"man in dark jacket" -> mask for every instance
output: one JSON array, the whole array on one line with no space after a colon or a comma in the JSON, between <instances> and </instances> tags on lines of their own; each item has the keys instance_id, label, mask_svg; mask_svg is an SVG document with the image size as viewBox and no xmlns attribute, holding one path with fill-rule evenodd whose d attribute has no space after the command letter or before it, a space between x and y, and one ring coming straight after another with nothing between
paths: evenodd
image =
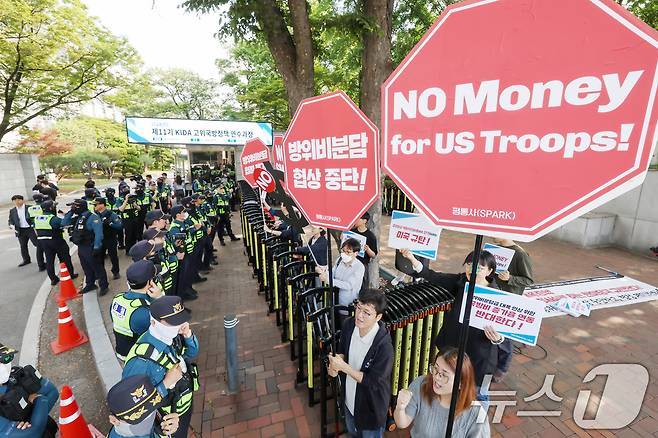
<instances>
[{"instance_id":1,"label":"man in dark jacket","mask_svg":"<svg viewBox=\"0 0 658 438\"><path fill-rule=\"evenodd\" d=\"M386 305L386 297L382 292L372 289L366 289L360 293L354 316L343 323L337 356L329 356L328 374L335 378L340 372L341 384L341 395L344 408L347 431L353 437L367 436L372 437L383 437L391 394L390 384L393 360L393 348L391 338L381 321Z\"/></svg>"}]
</instances>

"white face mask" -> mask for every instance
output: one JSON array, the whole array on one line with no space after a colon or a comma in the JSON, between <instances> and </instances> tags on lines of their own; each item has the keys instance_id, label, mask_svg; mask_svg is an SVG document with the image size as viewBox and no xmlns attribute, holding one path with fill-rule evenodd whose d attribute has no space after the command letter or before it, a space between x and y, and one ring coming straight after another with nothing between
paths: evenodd
<instances>
[{"instance_id":1,"label":"white face mask","mask_svg":"<svg viewBox=\"0 0 658 438\"><path fill-rule=\"evenodd\" d=\"M168 326L163 324L158 321L151 318L152 324L149 329L149 332L155 337L170 346L173 342L173 340L178 334L181 326Z\"/></svg>"},{"instance_id":2,"label":"white face mask","mask_svg":"<svg viewBox=\"0 0 658 438\"><path fill-rule=\"evenodd\" d=\"M353 261L354 260L354 256L343 253L341 253L341 260L345 263L349 263Z\"/></svg>"},{"instance_id":3,"label":"white face mask","mask_svg":"<svg viewBox=\"0 0 658 438\"><path fill-rule=\"evenodd\" d=\"M139 423L135 425L131 425L122 421L117 425L114 426L115 432L121 436L128 437L149 436L153 428L156 417L156 413L154 410L146 419Z\"/></svg>"},{"instance_id":4,"label":"white face mask","mask_svg":"<svg viewBox=\"0 0 658 438\"><path fill-rule=\"evenodd\" d=\"M189 218L189 214L188 213L184 213L183 218L184 216L184 220L187 220Z\"/></svg>"},{"instance_id":5,"label":"white face mask","mask_svg":"<svg viewBox=\"0 0 658 438\"><path fill-rule=\"evenodd\" d=\"M11 363L7 363L9 364L0 364L0 384L5 384L9 379L11 371Z\"/></svg>"}]
</instances>

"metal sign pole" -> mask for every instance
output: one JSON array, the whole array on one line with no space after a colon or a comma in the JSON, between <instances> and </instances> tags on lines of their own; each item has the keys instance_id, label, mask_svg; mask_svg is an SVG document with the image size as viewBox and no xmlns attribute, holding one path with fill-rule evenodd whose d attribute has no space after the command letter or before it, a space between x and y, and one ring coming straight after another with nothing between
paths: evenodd
<instances>
[{"instance_id":1,"label":"metal sign pole","mask_svg":"<svg viewBox=\"0 0 658 438\"><path fill-rule=\"evenodd\" d=\"M462 367L468 336L471 310L474 293L478 267L481 251L483 236L479 234L476 236L471 265L471 271L468 290L465 303L465 309L463 321L460 331L458 355L452 391L451 401L445 435L446 438L451 438L457 402L458 398ZM461 309L452 309L458 313Z\"/></svg>"},{"instance_id":2,"label":"metal sign pole","mask_svg":"<svg viewBox=\"0 0 658 438\"><path fill-rule=\"evenodd\" d=\"M335 357L336 353L336 346L335 333L336 329L335 318L335 294L333 288L333 270L332 251L331 246L328 241L327 248L327 262L328 276L329 288L331 300L331 339L332 353ZM327 227L327 234L330 231Z\"/></svg>"}]
</instances>

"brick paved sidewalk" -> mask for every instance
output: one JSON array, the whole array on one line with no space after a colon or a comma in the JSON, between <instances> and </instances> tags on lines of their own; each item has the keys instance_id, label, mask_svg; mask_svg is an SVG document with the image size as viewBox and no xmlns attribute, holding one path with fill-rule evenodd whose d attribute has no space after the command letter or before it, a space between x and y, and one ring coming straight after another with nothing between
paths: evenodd
<instances>
[{"instance_id":1,"label":"brick paved sidewalk","mask_svg":"<svg viewBox=\"0 0 658 438\"><path fill-rule=\"evenodd\" d=\"M590 318L555 317L544 321L539 343L547 352L546 358L539 358L544 353L538 348L524 349L522 354L516 354L509 373L502 385L494 385L492 390L516 391L517 406L507 408L500 424L492 426L496 437L542 437L583 436L658 437L658 386L654 377L658 360L658 343L655 339L658 328L658 301L636 305L595 311ZM198 362L201 370L202 389L196 394L192 426L197 436L208 437L302 437L319 437L319 407L307 408L305 385L295 388L295 365L291 360L287 344L281 344L280 333L273 315L268 316L264 297L257 294L257 283L244 255L242 242L234 242L218 248L220 265L209 275L209 281L198 286L201 298L188 305L193 311L193 328L200 338L201 350ZM651 376L641 413L630 426L618 431L583 431L573 422L573 408L580 389L591 389L594 395L601 393L605 380L599 376L593 383L583 384L582 380L589 370L602 363L641 363L648 369ZM658 284L657 261L616 249L585 250L550 239L525 245L535 263L537 282L603 274L593 266L599 264L649 283ZM223 315L236 312L239 318L238 335L241 392L233 396L226 396ZM432 268L458 273L463 258L472 248L473 236L443 231L439 258ZM541 388L545 374L556 374L553 388L558 396L565 397L561 405L544 398L528 403L522 399L536 393ZM561 416L547 418L517 417L518 410L560 410ZM392 250L383 249L380 255L385 265L392 265ZM389 218L385 217L382 235L385 244ZM515 400L508 397L492 397L493 400ZM389 435L407 436L404 432ZM239 230L239 224L234 222L234 229ZM490 419L494 412L493 406L489 412Z\"/></svg>"}]
</instances>

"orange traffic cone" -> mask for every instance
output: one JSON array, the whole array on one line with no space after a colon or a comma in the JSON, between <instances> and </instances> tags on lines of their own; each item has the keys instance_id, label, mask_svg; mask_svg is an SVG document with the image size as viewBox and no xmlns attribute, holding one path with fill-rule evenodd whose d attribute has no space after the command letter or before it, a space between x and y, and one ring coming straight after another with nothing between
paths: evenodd
<instances>
[{"instance_id":1,"label":"orange traffic cone","mask_svg":"<svg viewBox=\"0 0 658 438\"><path fill-rule=\"evenodd\" d=\"M59 303L58 330L58 337L59 338L50 343L54 354L58 354L64 352L88 342L88 339L85 334L77 329L67 305L64 300L60 300Z\"/></svg>"},{"instance_id":2,"label":"orange traffic cone","mask_svg":"<svg viewBox=\"0 0 658 438\"><path fill-rule=\"evenodd\" d=\"M59 293L58 300L67 300L81 297L82 295L78 293L78 292L69 273L65 263L60 263L60 278L59 287L60 291Z\"/></svg>"},{"instance_id":3,"label":"orange traffic cone","mask_svg":"<svg viewBox=\"0 0 658 438\"><path fill-rule=\"evenodd\" d=\"M59 422L60 436L62 438L92 438L92 434L80 410L69 386L65 385L62 389L61 393L60 410Z\"/></svg>"}]
</instances>

